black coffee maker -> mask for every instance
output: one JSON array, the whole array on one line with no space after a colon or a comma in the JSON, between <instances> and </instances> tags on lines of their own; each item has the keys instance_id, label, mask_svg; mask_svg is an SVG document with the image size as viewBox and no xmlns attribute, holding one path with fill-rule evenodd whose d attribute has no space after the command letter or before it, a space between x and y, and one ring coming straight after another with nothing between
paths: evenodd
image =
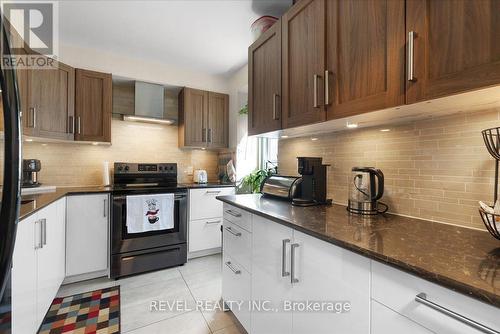
<instances>
[{"instance_id":1,"label":"black coffee maker","mask_svg":"<svg viewBox=\"0 0 500 334\"><path fill-rule=\"evenodd\" d=\"M41 164L40 160L34 159L23 159L23 165L22 188L32 188L41 186L38 180L38 174L41 169Z\"/></svg>"},{"instance_id":2,"label":"black coffee maker","mask_svg":"<svg viewBox=\"0 0 500 334\"><path fill-rule=\"evenodd\" d=\"M300 189L300 196L293 199L291 204L298 206L309 206L331 204L331 199L326 199L327 191L327 165L322 165L322 158L318 157L298 157L298 172L301 176Z\"/></svg>"}]
</instances>

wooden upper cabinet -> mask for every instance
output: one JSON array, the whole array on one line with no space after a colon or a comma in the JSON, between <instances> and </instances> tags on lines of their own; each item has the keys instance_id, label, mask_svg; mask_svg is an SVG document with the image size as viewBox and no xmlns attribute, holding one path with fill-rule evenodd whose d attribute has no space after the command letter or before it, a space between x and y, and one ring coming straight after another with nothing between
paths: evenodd
<instances>
[{"instance_id":1,"label":"wooden upper cabinet","mask_svg":"<svg viewBox=\"0 0 500 334\"><path fill-rule=\"evenodd\" d=\"M74 68L54 60L52 69L32 69L28 71L27 80L27 113L23 114L28 128L30 128L33 136L66 140L74 140L74 134L73 128L74 118L75 75Z\"/></svg>"},{"instance_id":2,"label":"wooden upper cabinet","mask_svg":"<svg viewBox=\"0 0 500 334\"><path fill-rule=\"evenodd\" d=\"M178 104L179 108L179 147L186 148L224 148L228 147L228 119L229 117L228 108L229 95L211 92L186 87L179 93L179 100Z\"/></svg>"},{"instance_id":3,"label":"wooden upper cabinet","mask_svg":"<svg viewBox=\"0 0 500 334\"><path fill-rule=\"evenodd\" d=\"M229 140L228 122L229 118L229 95L224 94L209 92L208 95L207 140L209 148L227 148Z\"/></svg>"},{"instance_id":4,"label":"wooden upper cabinet","mask_svg":"<svg viewBox=\"0 0 500 334\"><path fill-rule=\"evenodd\" d=\"M406 26L408 43L412 42L408 35L413 31L413 64L409 58L408 66L412 66L414 75L413 81L407 81L407 104L489 86L500 84L500 1L496 0L406 0Z\"/></svg>"},{"instance_id":5,"label":"wooden upper cabinet","mask_svg":"<svg viewBox=\"0 0 500 334\"><path fill-rule=\"evenodd\" d=\"M254 135L269 132L281 129L281 40L281 21L278 21L270 28L255 42L249 47L248 56L249 83L248 94L248 135Z\"/></svg>"},{"instance_id":6,"label":"wooden upper cabinet","mask_svg":"<svg viewBox=\"0 0 500 334\"><path fill-rule=\"evenodd\" d=\"M80 69L76 69L75 98L75 140L82 141L111 142L112 92L112 78L111 74Z\"/></svg>"},{"instance_id":7,"label":"wooden upper cabinet","mask_svg":"<svg viewBox=\"0 0 500 334\"><path fill-rule=\"evenodd\" d=\"M287 128L324 121L326 120L326 112L323 102L325 62L325 0L300 0L282 18L282 92L283 128Z\"/></svg>"},{"instance_id":8,"label":"wooden upper cabinet","mask_svg":"<svg viewBox=\"0 0 500 334\"><path fill-rule=\"evenodd\" d=\"M328 0L326 4L326 69L325 102L327 110L328 119L340 118L365 112L405 104L405 2L400 0L380 0L362 1Z\"/></svg>"},{"instance_id":9,"label":"wooden upper cabinet","mask_svg":"<svg viewBox=\"0 0 500 334\"><path fill-rule=\"evenodd\" d=\"M179 96L179 147L207 147L207 121L208 99L208 92L187 87L182 89Z\"/></svg>"}]
</instances>

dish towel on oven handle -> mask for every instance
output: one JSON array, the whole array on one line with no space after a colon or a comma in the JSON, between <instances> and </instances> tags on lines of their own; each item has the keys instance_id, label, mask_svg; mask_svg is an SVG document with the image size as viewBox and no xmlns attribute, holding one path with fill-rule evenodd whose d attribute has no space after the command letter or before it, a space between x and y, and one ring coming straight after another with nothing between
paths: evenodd
<instances>
[{"instance_id":1,"label":"dish towel on oven handle","mask_svg":"<svg viewBox=\"0 0 500 334\"><path fill-rule=\"evenodd\" d=\"M175 196L172 192L171 194L162 194L142 195L126 196L126 203L127 210L126 217L127 233L140 233L154 231L165 230L174 228L174 206Z\"/></svg>"}]
</instances>

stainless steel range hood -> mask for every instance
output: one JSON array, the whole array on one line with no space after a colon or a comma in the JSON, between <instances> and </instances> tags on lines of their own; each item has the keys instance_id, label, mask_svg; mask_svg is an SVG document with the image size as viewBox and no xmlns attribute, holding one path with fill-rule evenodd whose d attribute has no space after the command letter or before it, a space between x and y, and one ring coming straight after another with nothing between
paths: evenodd
<instances>
[{"instance_id":1,"label":"stainless steel range hood","mask_svg":"<svg viewBox=\"0 0 500 334\"><path fill-rule=\"evenodd\" d=\"M146 122L168 124L173 124L174 120L166 119L164 117L165 108L164 103L165 88L163 85L147 83L145 82L135 81L135 107L133 115L124 115L123 120Z\"/></svg>"}]
</instances>

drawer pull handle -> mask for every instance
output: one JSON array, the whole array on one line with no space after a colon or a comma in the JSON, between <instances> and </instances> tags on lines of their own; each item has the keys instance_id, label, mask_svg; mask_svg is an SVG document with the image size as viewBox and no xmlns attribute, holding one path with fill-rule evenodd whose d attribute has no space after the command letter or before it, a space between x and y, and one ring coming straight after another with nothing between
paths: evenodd
<instances>
[{"instance_id":1,"label":"drawer pull handle","mask_svg":"<svg viewBox=\"0 0 500 334\"><path fill-rule=\"evenodd\" d=\"M221 222L220 220L215 220L217 221L207 221L206 224L208 225L217 224Z\"/></svg>"},{"instance_id":2,"label":"drawer pull handle","mask_svg":"<svg viewBox=\"0 0 500 334\"><path fill-rule=\"evenodd\" d=\"M464 316L446 308L433 302L428 300L426 293L420 293L415 297L415 301L431 308L452 318L467 325L476 329L484 333L493 334L500 334L499 332L479 323Z\"/></svg>"},{"instance_id":3,"label":"drawer pull handle","mask_svg":"<svg viewBox=\"0 0 500 334\"><path fill-rule=\"evenodd\" d=\"M289 244L291 240L289 239L285 239L283 240L282 241L282 277L286 277L290 275L290 272L286 271L286 260L287 262L286 253L286 246L288 242Z\"/></svg>"},{"instance_id":4,"label":"drawer pull handle","mask_svg":"<svg viewBox=\"0 0 500 334\"><path fill-rule=\"evenodd\" d=\"M220 191L208 191L207 189L206 194L218 194L222 191L218 190Z\"/></svg>"},{"instance_id":5,"label":"drawer pull handle","mask_svg":"<svg viewBox=\"0 0 500 334\"><path fill-rule=\"evenodd\" d=\"M229 261L225 263L228 268L235 274L237 275L241 274L241 270L238 270L233 267L230 261Z\"/></svg>"},{"instance_id":6,"label":"drawer pull handle","mask_svg":"<svg viewBox=\"0 0 500 334\"><path fill-rule=\"evenodd\" d=\"M241 237L242 234L239 232L235 232L230 228L232 227L225 227L226 230L230 233L237 237Z\"/></svg>"},{"instance_id":7,"label":"drawer pull handle","mask_svg":"<svg viewBox=\"0 0 500 334\"><path fill-rule=\"evenodd\" d=\"M242 215L240 213L234 212L231 210L226 210L225 212L230 215L234 217L238 217L236 218L242 217Z\"/></svg>"}]
</instances>

